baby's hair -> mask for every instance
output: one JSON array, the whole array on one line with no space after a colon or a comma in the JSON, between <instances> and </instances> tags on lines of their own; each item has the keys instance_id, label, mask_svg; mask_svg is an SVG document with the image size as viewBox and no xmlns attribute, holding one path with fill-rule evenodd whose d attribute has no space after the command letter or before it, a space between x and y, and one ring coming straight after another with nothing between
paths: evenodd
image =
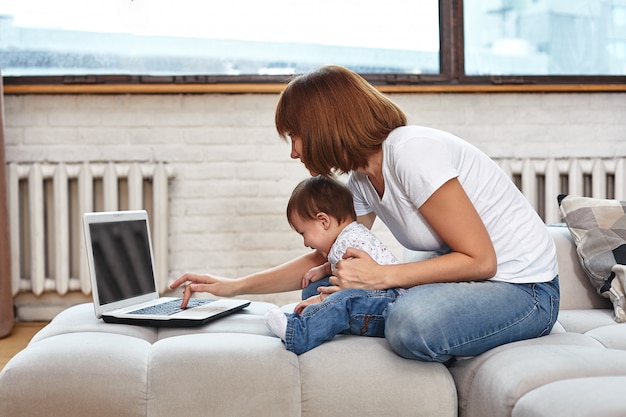
<instances>
[{"instance_id":1,"label":"baby's hair","mask_svg":"<svg viewBox=\"0 0 626 417\"><path fill-rule=\"evenodd\" d=\"M293 191L288 203L286 213L289 224L293 227L293 215L296 214L301 220L315 220L318 213L323 212L341 222L348 220L354 221L356 218L352 195L350 191L345 185L338 181L333 179L321 176L315 176L307 179L299 183Z\"/></svg>"}]
</instances>

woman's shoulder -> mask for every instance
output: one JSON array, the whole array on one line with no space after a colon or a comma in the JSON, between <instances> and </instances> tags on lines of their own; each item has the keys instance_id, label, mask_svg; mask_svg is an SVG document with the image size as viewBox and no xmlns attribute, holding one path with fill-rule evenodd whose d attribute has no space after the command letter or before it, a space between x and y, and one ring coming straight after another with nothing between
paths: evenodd
<instances>
[{"instance_id":1,"label":"woman's shoulder","mask_svg":"<svg viewBox=\"0 0 626 417\"><path fill-rule=\"evenodd\" d=\"M389 137L395 139L400 139L410 137L434 138L447 136L452 134L446 131L430 127L419 125L412 124L414 125L407 125L399 127L395 129L390 133Z\"/></svg>"},{"instance_id":2,"label":"woman's shoulder","mask_svg":"<svg viewBox=\"0 0 626 417\"><path fill-rule=\"evenodd\" d=\"M426 167L430 167L431 163L449 157L451 151L458 148L454 143L454 135L444 131L426 127L414 125L394 129L383 144L383 157L384 165L387 169L392 170L407 165L414 168L418 165Z\"/></svg>"},{"instance_id":3,"label":"woman's shoulder","mask_svg":"<svg viewBox=\"0 0 626 417\"><path fill-rule=\"evenodd\" d=\"M394 129L383 143L383 153L397 153L399 156L408 151L420 149L425 146L437 146L450 143L451 141L458 140L454 135L448 132L432 128L416 125L409 125Z\"/></svg>"},{"instance_id":4,"label":"woman's shoulder","mask_svg":"<svg viewBox=\"0 0 626 417\"><path fill-rule=\"evenodd\" d=\"M353 190L360 187L365 183L368 181L367 176L367 175L361 172L355 171L350 171L347 178L346 185L349 189Z\"/></svg>"}]
</instances>

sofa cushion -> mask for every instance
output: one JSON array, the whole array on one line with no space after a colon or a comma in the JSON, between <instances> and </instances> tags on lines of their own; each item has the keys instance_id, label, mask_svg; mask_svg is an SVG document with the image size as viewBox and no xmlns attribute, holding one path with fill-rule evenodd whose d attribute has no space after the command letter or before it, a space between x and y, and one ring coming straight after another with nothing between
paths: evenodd
<instances>
[{"instance_id":1,"label":"sofa cushion","mask_svg":"<svg viewBox=\"0 0 626 417\"><path fill-rule=\"evenodd\" d=\"M503 346L487 352L487 358L481 358L485 354L457 364L451 369L455 378L459 395L460 415L465 417L510 416L519 399L535 389L557 381L568 380L575 378L624 376L626 371L626 352L615 349L604 349L598 342L594 345L585 340L586 336L573 334L551 335ZM565 416L573 415L566 412L552 415ZM460 384L463 377L467 383ZM572 336L579 336L576 342ZM568 339L577 344L569 344ZM472 378L467 380L471 373Z\"/></svg>"},{"instance_id":2,"label":"sofa cushion","mask_svg":"<svg viewBox=\"0 0 626 417\"><path fill-rule=\"evenodd\" d=\"M297 357L301 376L302 417L343 416L456 416L458 407L456 390L454 381L444 364L405 359L392 352L384 338L365 337L350 335L339 335L330 341Z\"/></svg>"},{"instance_id":3,"label":"sofa cushion","mask_svg":"<svg viewBox=\"0 0 626 417\"><path fill-rule=\"evenodd\" d=\"M585 333L585 335L595 339L607 348L623 350L626 351L626 323L617 324L613 323L609 325L602 326L592 329Z\"/></svg>"},{"instance_id":4,"label":"sofa cushion","mask_svg":"<svg viewBox=\"0 0 626 417\"><path fill-rule=\"evenodd\" d=\"M605 350L600 342L583 334L563 332L507 344L494 348L478 356L453 362L448 367L456 383L459 405L459 415L466 417L477 417L491 415L486 413L480 414L485 410L480 406L487 401L492 402L499 402L502 398L486 393L490 388L484 388L483 384L491 384L490 378L498 381L503 378L511 378L505 372L494 374L489 374L485 377L480 377L486 365L503 352L521 347L546 346L577 346ZM530 366L535 360L531 360L527 367L530 373ZM489 398L480 399L480 395L485 395ZM470 404L476 401L480 402L477 404ZM518 374L515 378L522 379Z\"/></svg>"},{"instance_id":5,"label":"sofa cushion","mask_svg":"<svg viewBox=\"0 0 626 417\"><path fill-rule=\"evenodd\" d=\"M556 246L559 271L560 299L560 310L579 310L596 309L609 310L609 314L612 314L612 306L609 300L598 295L595 289L592 285L580 262L572 236L565 223L547 225L547 229L553 239Z\"/></svg>"},{"instance_id":6,"label":"sofa cushion","mask_svg":"<svg viewBox=\"0 0 626 417\"><path fill-rule=\"evenodd\" d=\"M610 299L613 304L615 322L626 322L626 300L624 292L626 285L626 223L626 202L615 200L597 199L570 195L560 197L560 209L576 245L581 264L597 292L604 297Z\"/></svg>"},{"instance_id":7,"label":"sofa cushion","mask_svg":"<svg viewBox=\"0 0 626 417\"><path fill-rule=\"evenodd\" d=\"M255 301L245 310L211 323L193 328L156 328L110 324L96 318L91 304L82 304L63 311L34 338L27 348L14 357L0 373L0 416L27 417L45 414L49 416L142 416L199 415L244 416L262 415L314 417L323 416L424 416L457 417L457 392L452 376L443 364L403 359L391 350L384 339L339 334L334 340L300 356L286 350L281 340L268 331L263 318L265 312L275 305Z\"/></svg>"},{"instance_id":8,"label":"sofa cushion","mask_svg":"<svg viewBox=\"0 0 626 417\"><path fill-rule=\"evenodd\" d=\"M52 336L31 344L12 358L0 374L0 415L16 417L37 416L82 416L105 417L111 416L130 417L145 415L147 397L146 380L152 343L129 335L98 332L82 333L71 332Z\"/></svg>"},{"instance_id":9,"label":"sofa cushion","mask_svg":"<svg viewBox=\"0 0 626 417\"><path fill-rule=\"evenodd\" d=\"M560 310L558 317L558 324L563 327L563 331L584 334L589 331L600 327L609 326L615 326L619 325L612 319L612 310L608 309L574 309L572 310Z\"/></svg>"},{"instance_id":10,"label":"sofa cushion","mask_svg":"<svg viewBox=\"0 0 626 417\"><path fill-rule=\"evenodd\" d=\"M264 415L282 417L301 415L300 371L297 357L285 349L279 338L254 334L232 333L194 333L194 329L188 329L186 334L162 339L153 344L149 357L147 377L148 402L146 415L153 417L178 416L245 416Z\"/></svg>"},{"instance_id":11,"label":"sofa cushion","mask_svg":"<svg viewBox=\"0 0 626 417\"><path fill-rule=\"evenodd\" d=\"M542 417L565 416L590 417L624 417L623 388L626 384L626 376L602 376L600 377L591 377L575 378L557 381L544 385L527 393L518 401L513 410L512 417Z\"/></svg>"}]
</instances>

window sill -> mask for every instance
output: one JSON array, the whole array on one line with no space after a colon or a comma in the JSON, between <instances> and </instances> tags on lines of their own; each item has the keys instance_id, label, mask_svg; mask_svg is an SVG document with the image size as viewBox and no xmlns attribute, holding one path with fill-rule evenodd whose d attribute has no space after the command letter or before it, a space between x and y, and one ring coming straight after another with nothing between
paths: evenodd
<instances>
[{"instance_id":1,"label":"window sill","mask_svg":"<svg viewBox=\"0 0 626 417\"><path fill-rule=\"evenodd\" d=\"M281 92L285 85L281 83L269 84L255 84L245 83L237 84L225 83L220 84L100 84L41 85L4 85L4 93L14 95L47 94L276 94ZM560 84L540 85L534 84L516 85L388 85L378 86L379 90L385 93L406 93L410 94L431 93L571 93L626 92L626 84Z\"/></svg>"}]
</instances>

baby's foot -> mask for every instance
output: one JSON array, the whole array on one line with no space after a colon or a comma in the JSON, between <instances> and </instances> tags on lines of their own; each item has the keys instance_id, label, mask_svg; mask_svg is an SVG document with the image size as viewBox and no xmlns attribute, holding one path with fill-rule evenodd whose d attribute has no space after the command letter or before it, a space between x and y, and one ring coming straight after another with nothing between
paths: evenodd
<instances>
[{"instance_id":1,"label":"baby's foot","mask_svg":"<svg viewBox=\"0 0 626 417\"><path fill-rule=\"evenodd\" d=\"M283 311L276 307L274 307L266 312L264 316L266 325L273 333L284 341L285 340L287 324L287 318Z\"/></svg>"}]
</instances>

